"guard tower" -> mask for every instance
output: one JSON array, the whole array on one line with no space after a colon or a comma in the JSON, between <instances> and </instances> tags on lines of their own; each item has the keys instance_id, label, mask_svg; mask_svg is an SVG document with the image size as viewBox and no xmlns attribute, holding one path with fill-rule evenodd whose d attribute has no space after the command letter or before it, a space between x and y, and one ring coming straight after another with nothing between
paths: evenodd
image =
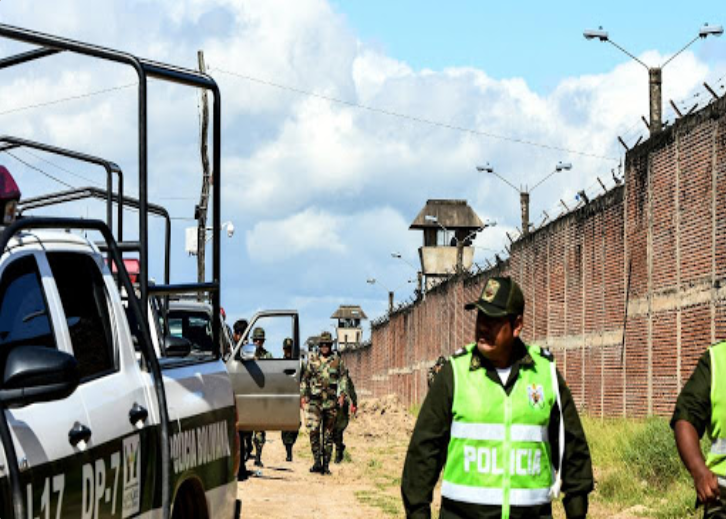
<instances>
[{"instance_id":1,"label":"guard tower","mask_svg":"<svg viewBox=\"0 0 726 519\"><path fill-rule=\"evenodd\" d=\"M368 318L359 305L341 305L330 318L337 319L337 323L336 332L339 351L344 351L347 347L356 346L360 344L362 340L362 328L361 321Z\"/></svg>"},{"instance_id":2,"label":"guard tower","mask_svg":"<svg viewBox=\"0 0 726 519\"><path fill-rule=\"evenodd\" d=\"M445 200L433 199L428 201L408 229L423 231L423 246L419 248L422 274L426 277L426 289L430 288L440 279L459 271L468 269L473 265L474 249L471 243L477 233L487 226L472 209L465 200Z\"/></svg>"}]
</instances>

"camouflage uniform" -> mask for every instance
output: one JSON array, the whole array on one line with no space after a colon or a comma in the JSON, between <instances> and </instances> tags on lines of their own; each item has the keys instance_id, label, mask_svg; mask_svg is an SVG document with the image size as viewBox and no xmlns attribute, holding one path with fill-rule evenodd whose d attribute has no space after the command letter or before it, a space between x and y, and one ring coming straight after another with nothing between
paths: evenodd
<instances>
[{"instance_id":1,"label":"camouflage uniform","mask_svg":"<svg viewBox=\"0 0 726 519\"><path fill-rule=\"evenodd\" d=\"M338 463L342 462L345 445L343 442L343 434L349 423L350 413L350 406L357 407L358 404L356 391L352 380L348 373L347 380L347 396L342 407L339 408L334 428L333 439L336 449L336 454L334 462Z\"/></svg>"},{"instance_id":2,"label":"camouflage uniform","mask_svg":"<svg viewBox=\"0 0 726 519\"><path fill-rule=\"evenodd\" d=\"M263 328L258 327L253 330L252 338L253 342L261 340L263 344L256 344L257 348L255 354L255 360L273 359L273 355L264 348L265 333ZM255 461L254 465L257 466L262 467L261 456L263 447L266 440L266 435L265 431L255 431L253 434L253 441L255 448Z\"/></svg>"},{"instance_id":3,"label":"camouflage uniform","mask_svg":"<svg viewBox=\"0 0 726 519\"><path fill-rule=\"evenodd\" d=\"M282 441L285 446L287 455L286 461L290 462L293 461L292 448L298 438L299 430L299 423L298 430L292 431L282 431L281 435ZM283 342L283 359L292 359L292 352L293 342L291 338L286 338Z\"/></svg>"},{"instance_id":4,"label":"camouflage uniform","mask_svg":"<svg viewBox=\"0 0 726 519\"><path fill-rule=\"evenodd\" d=\"M434 365L430 367L428 371L427 376L428 387L430 388L433 383L436 376L446 362L445 356L439 356L439 357Z\"/></svg>"},{"instance_id":5,"label":"camouflage uniform","mask_svg":"<svg viewBox=\"0 0 726 519\"><path fill-rule=\"evenodd\" d=\"M310 434L311 448L315 462L310 471L329 474L329 464L332 453L333 443L333 430L338 407L338 397L347 395L347 370L343 361L339 354L333 352L331 347L330 354L326 357L320 353L312 354L303 370L301 385L301 397L308 400L306 419L306 424ZM330 332L322 332L320 340L320 344L332 344L332 338ZM321 446L321 431L323 438Z\"/></svg>"}]
</instances>

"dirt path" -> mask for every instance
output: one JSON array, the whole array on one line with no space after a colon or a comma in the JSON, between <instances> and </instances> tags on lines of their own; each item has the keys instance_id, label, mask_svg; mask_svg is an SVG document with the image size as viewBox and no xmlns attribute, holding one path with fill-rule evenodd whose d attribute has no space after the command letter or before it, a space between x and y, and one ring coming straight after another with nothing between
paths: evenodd
<instances>
[{"instance_id":1,"label":"dirt path","mask_svg":"<svg viewBox=\"0 0 726 519\"><path fill-rule=\"evenodd\" d=\"M258 477L253 476L238 485L238 495L242 502L242 515L245 519L256 518L312 518L359 519L385 516L402 518L403 512L399 496L400 474L407 441L400 440L413 427L413 418L401 410L385 410L393 420L381 421L380 409L371 412L371 403L363 403L358 417L352 420L345 437L347 447L345 461L340 464L331 464L331 477L308 472L312 462L309 440L304 426L294 448L294 462L285 462L285 450L278 432L268 433L262 460L265 466ZM255 468L248 462L248 470Z\"/></svg>"}]
</instances>

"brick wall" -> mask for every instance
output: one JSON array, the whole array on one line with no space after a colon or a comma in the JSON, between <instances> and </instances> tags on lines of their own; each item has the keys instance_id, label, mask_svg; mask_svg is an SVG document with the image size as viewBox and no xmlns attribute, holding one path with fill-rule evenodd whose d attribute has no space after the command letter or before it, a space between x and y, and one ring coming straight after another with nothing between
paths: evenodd
<instances>
[{"instance_id":1,"label":"brick wall","mask_svg":"<svg viewBox=\"0 0 726 519\"><path fill-rule=\"evenodd\" d=\"M551 348L579 407L595 415L670 415L676 396L708 344L726 338L726 250L726 100L722 100L686 118L627 153L625 183L513 244L510 258L484 274L456 276L426 294L426 298L373 326L370 346L343 353L361 394L379 396L395 392L408 404L420 403L426 393L426 371L440 354L447 355L472 340L475 315L462 309L465 302L476 299L488 275L511 275L522 285L526 300L524 339Z\"/></svg>"}]
</instances>

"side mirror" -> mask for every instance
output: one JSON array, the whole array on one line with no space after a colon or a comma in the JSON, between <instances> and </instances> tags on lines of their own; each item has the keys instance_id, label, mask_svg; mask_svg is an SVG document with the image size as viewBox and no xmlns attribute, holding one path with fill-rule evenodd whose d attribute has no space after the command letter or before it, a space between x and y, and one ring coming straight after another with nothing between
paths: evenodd
<instances>
[{"instance_id":1,"label":"side mirror","mask_svg":"<svg viewBox=\"0 0 726 519\"><path fill-rule=\"evenodd\" d=\"M244 344L240 350L239 358L243 361L250 361L255 360L256 345L252 344Z\"/></svg>"},{"instance_id":2,"label":"side mirror","mask_svg":"<svg viewBox=\"0 0 726 519\"><path fill-rule=\"evenodd\" d=\"M73 393L79 384L80 376L77 361L72 355L53 349L37 346L19 346L12 349L8 355L5 363L0 391L0 403L7 407L19 407L37 403L64 399Z\"/></svg>"},{"instance_id":3,"label":"side mirror","mask_svg":"<svg viewBox=\"0 0 726 519\"><path fill-rule=\"evenodd\" d=\"M165 352L167 357L177 358L186 357L191 353L192 347L192 342L183 337L167 335L164 339L164 344Z\"/></svg>"}]
</instances>

